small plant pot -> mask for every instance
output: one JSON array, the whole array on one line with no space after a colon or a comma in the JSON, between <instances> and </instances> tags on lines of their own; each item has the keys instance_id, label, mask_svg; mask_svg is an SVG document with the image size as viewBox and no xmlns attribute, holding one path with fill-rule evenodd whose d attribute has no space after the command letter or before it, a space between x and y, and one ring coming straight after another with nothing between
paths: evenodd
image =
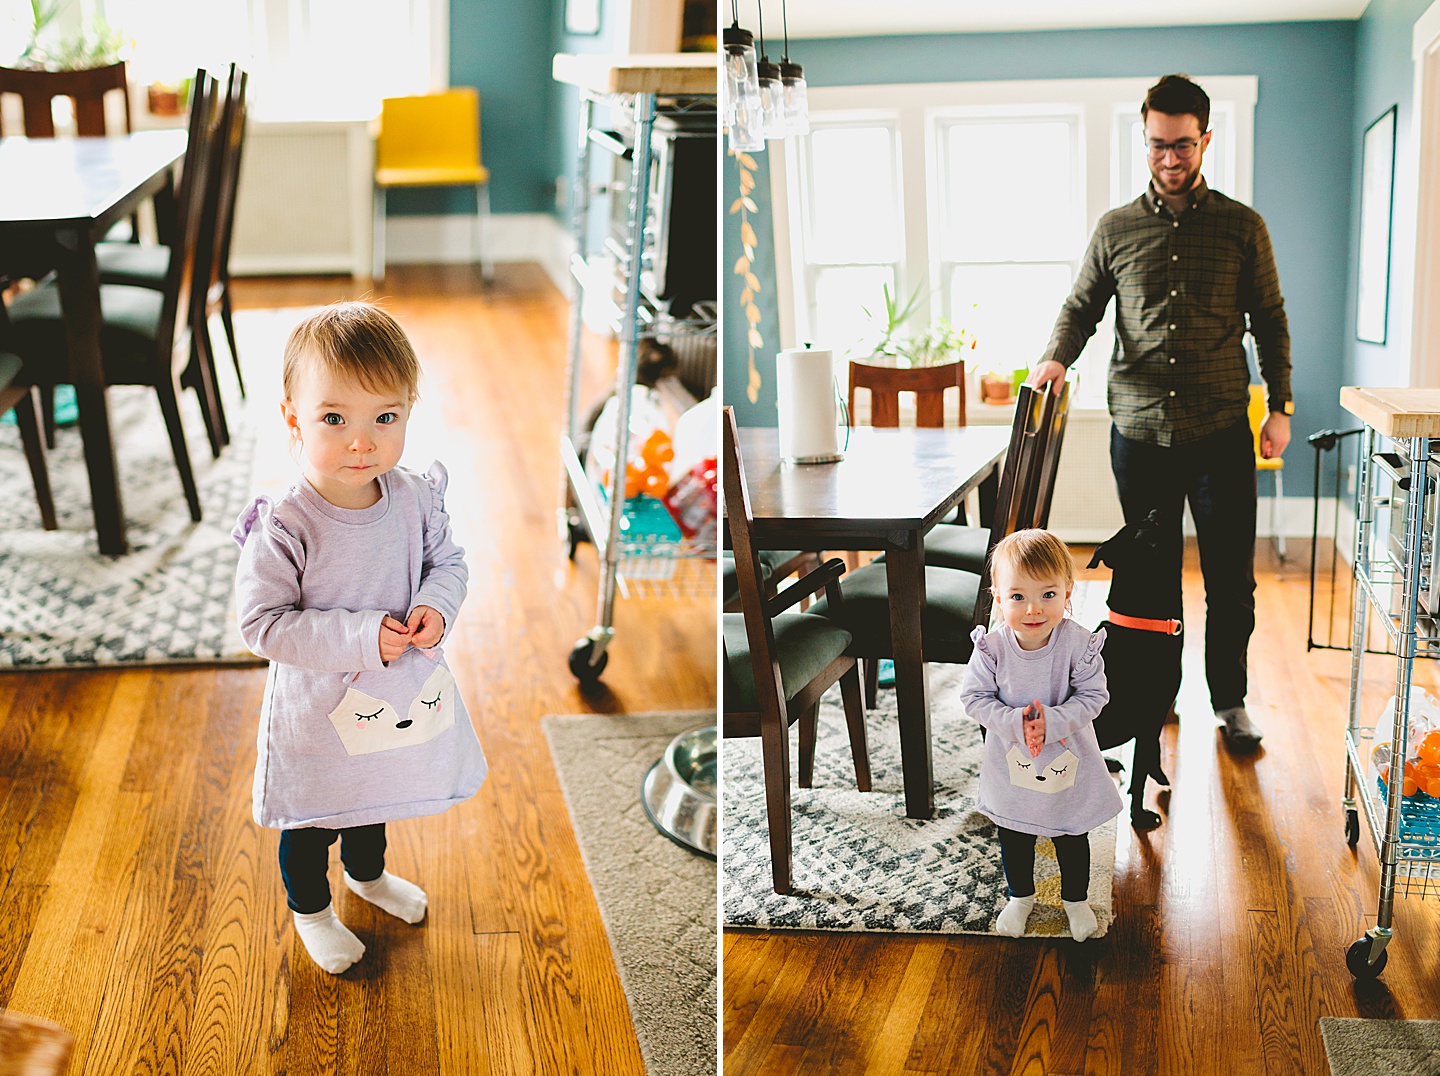
<instances>
[{"instance_id":1,"label":"small plant pot","mask_svg":"<svg viewBox=\"0 0 1440 1076\"><path fill-rule=\"evenodd\" d=\"M980 393L982 401L993 404L1001 404L1010 402L1014 397L1010 379L994 375L986 374L980 378Z\"/></svg>"}]
</instances>

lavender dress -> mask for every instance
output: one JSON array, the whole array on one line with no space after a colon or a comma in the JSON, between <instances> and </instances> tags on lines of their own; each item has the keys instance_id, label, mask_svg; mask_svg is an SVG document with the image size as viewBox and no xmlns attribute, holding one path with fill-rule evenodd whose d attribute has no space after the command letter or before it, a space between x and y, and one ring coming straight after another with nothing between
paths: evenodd
<instances>
[{"instance_id":1,"label":"lavender dress","mask_svg":"<svg viewBox=\"0 0 1440 1076\"><path fill-rule=\"evenodd\" d=\"M276 503L261 496L243 512L233 534L242 547L235 585L239 627L246 645L270 662L259 727L252 811L258 824L278 828L345 828L437 813L474 795L486 777L487 763L439 644L428 651L411 647L387 666L379 655L379 627L387 614L404 623L413 607L426 604L443 614L447 636L466 593L468 574L461 549L453 542L442 498L448 481L444 467L435 462L424 476L398 467L380 477L381 499L368 509L350 510L331 505L303 478Z\"/></svg>"},{"instance_id":2,"label":"lavender dress","mask_svg":"<svg viewBox=\"0 0 1440 1076\"><path fill-rule=\"evenodd\" d=\"M1003 625L988 633L977 627L974 633L975 649L965 675L961 698L968 715L987 729L976 808L1001 827L1042 836L1084 834L1122 811L1123 803L1101 755L1092 722L1109 699L1101 650L1105 632L1091 633L1068 617L1055 628L1046 646L1034 651L1022 650L1009 627ZM1024 744L1022 710L1038 698L1046 712L1046 740L1039 756L1032 758Z\"/></svg>"}]
</instances>

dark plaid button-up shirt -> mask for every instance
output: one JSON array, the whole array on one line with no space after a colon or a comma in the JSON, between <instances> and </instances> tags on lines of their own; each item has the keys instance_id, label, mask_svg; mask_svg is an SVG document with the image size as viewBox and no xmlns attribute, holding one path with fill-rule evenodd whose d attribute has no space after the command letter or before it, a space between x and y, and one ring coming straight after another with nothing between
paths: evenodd
<instances>
[{"instance_id":1,"label":"dark plaid button-up shirt","mask_svg":"<svg viewBox=\"0 0 1440 1076\"><path fill-rule=\"evenodd\" d=\"M1151 188L1134 202L1106 213L1096 227L1072 291L1063 306L1044 357L1070 366L1093 333L1112 295L1116 298L1116 341L1108 372L1108 407L1116 427L1125 437L1162 446L1185 444L1234 425L1247 414L1249 373L1243 339L1248 327L1254 337L1270 410L1284 412L1291 396L1288 324L1267 229L1257 211L1207 187L1202 178L1192 194L1191 207L1177 218Z\"/></svg>"}]
</instances>

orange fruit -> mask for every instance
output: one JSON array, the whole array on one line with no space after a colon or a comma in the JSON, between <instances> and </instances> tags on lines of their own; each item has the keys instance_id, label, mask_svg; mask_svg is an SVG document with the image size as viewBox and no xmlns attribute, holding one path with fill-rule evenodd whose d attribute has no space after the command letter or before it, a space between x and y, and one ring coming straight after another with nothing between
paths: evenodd
<instances>
[{"instance_id":1,"label":"orange fruit","mask_svg":"<svg viewBox=\"0 0 1440 1076\"><path fill-rule=\"evenodd\" d=\"M1427 733L1420 741L1417 751L1419 758L1425 762L1440 764L1440 730L1434 730Z\"/></svg>"}]
</instances>

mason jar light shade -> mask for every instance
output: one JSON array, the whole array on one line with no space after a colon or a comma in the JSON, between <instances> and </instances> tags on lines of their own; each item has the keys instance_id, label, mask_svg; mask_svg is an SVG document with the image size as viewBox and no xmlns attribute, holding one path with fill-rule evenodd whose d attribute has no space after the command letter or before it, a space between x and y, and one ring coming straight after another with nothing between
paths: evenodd
<instances>
[{"instance_id":1,"label":"mason jar light shade","mask_svg":"<svg viewBox=\"0 0 1440 1076\"><path fill-rule=\"evenodd\" d=\"M755 110L760 107L760 94L753 34L737 25L733 25L723 31L723 43L725 64L722 108L724 125L732 126L747 99Z\"/></svg>"},{"instance_id":2,"label":"mason jar light shade","mask_svg":"<svg viewBox=\"0 0 1440 1076\"><path fill-rule=\"evenodd\" d=\"M780 66L763 59L758 65L758 74L762 111L762 134L767 139L783 139L788 132L785 107L784 90L780 75Z\"/></svg>"},{"instance_id":3,"label":"mason jar light shade","mask_svg":"<svg viewBox=\"0 0 1440 1076\"><path fill-rule=\"evenodd\" d=\"M805 135L809 132L807 94L802 65L782 60L780 71L783 95L785 133L789 135Z\"/></svg>"}]
</instances>

